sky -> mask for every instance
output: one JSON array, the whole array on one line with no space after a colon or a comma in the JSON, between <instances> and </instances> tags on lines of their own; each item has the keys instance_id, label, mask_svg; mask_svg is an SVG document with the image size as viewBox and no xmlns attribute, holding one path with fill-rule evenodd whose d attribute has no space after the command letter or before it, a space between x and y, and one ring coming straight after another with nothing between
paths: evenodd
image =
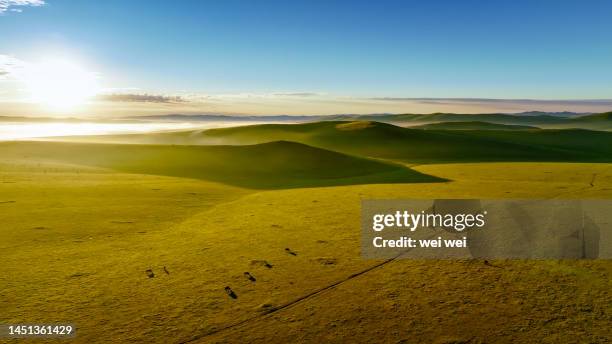
<instances>
[{"instance_id":1,"label":"sky","mask_svg":"<svg viewBox=\"0 0 612 344\"><path fill-rule=\"evenodd\" d=\"M612 1L354 1L135 1L0 0L0 115L29 116L88 116L107 117L170 113L293 114L384 113L567 111L592 112L612 110Z\"/></svg>"}]
</instances>

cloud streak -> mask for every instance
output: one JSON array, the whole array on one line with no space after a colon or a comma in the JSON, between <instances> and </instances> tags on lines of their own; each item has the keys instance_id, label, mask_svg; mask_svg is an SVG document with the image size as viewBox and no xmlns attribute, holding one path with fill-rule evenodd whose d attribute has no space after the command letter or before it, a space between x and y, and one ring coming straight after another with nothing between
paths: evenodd
<instances>
[{"instance_id":1,"label":"cloud streak","mask_svg":"<svg viewBox=\"0 0 612 344\"><path fill-rule=\"evenodd\" d=\"M509 99L487 98L422 98L400 97L377 97L368 99L375 101L432 105L457 106L463 105L467 106L471 105L476 106L504 106L517 107L560 106L587 106L607 107L612 108L612 99L561 99L557 100L551 99Z\"/></svg>"},{"instance_id":2,"label":"cloud streak","mask_svg":"<svg viewBox=\"0 0 612 344\"><path fill-rule=\"evenodd\" d=\"M96 112L103 116L161 114L170 112L177 113L192 113L215 112L251 114L284 114L301 115L305 114L372 113L424 113L443 112L466 113L513 113L529 111L563 112L603 112L612 110L612 99L519 99L434 97L360 96L343 95L307 90L281 90L257 93L224 93L220 94L183 91L168 94L155 89L139 88L107 88L89 100L88 107L83 107L83 115L89 111ZM34 112L44 114L44 111L27 104L31 96L27 86L28 77L45 66L24 61L12 56L0 54L0 100L7 115L28 115Z\"/></svg>"},{"instance_id":3,"label":"cloud streak","mask_svg":"<svg viewBox=\"0 0 612 344\"><path fill-rule=\"evenodd\" d=\"M26 63L18 59L8 55L4 55L0 54L0 80L7 79L13 79L17 78L19 73L26 67Z\"/></svg>"},{"instance_id":4,"label":"cloud streak","mask_svg":"<svg viewBox=\"0 0 612 344\"><path fill-rule=\"evenodd\" d=\"M22 8L15 8L18 7L35 7L42 6L46 4L44 0L0 0L0 15L9 12L22 12Z\"/></svg>"},{"instance_id":5,"label":"cloud streak","mask_svg":"<svg viewBox=\"0 0 612 344\"><path fill-rule=\"evenodd\" d=\"M272 93L273 96L286 97L309 97L322 96L323 94L315 92L275 92L277 93Z\"/></svg>"},{"instance_id":6,"label":"cloud streak","mask_svg":"<svg viewBox=\"0 0 612 344\"><path fill-rule=\"evenodd\" d=\"M111 94L107 95L99 95L97 98L98 100L114 102L129 102L152 103L164 103L168 104L175 103L183 103L188 102L183 97L179 96L153 95L149 94Z\"/></svg>"}]
</instances>

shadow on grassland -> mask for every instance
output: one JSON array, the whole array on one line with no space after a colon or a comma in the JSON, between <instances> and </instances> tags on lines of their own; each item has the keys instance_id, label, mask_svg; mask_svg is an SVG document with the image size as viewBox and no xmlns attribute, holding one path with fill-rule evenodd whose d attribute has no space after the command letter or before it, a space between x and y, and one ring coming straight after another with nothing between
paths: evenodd
<instances>
[{"instance_id":1,"label":"shadow on grassland","mask_svg":"<svg viewBox=\"0 0 612 344\"><path fill-rule=\"evenodd\" d=\"M79 140L96 140L102 142L153 144L204 145L249 145L277 141L291 141L346 154L415 163L434 164L432 163L508 162L612 162L612 132L577 129L532 129L526 126L519 129L507 130L508 125L479 122L461 123L440 123L427 130L400 127L385 123L366 121L345 122L339 121L320 122L296 124L266 124L204 130L194 130L177 132L122 135L113 135L75 138ZM450 127L457 129L457 125L465 130L446 130Z\"/></svg>"},{"instance_id":2,"label":"shadow on grassland","mask_svg":"<svg viewBox=\"0 0 612 344\"><path fill-rule=\"evenodd\" d=\"M50 160L82 165L102 167L125 172L183 177L201 179L254 189L276 189L361 184L443 182L447 180L421 173L399 165L344 154L293 142L279 141L262 144L242 146L196 146L150 145L94 144L46 142L7 142L0 144L0 155L5 158Z\"/></svg>"}]
</instances>

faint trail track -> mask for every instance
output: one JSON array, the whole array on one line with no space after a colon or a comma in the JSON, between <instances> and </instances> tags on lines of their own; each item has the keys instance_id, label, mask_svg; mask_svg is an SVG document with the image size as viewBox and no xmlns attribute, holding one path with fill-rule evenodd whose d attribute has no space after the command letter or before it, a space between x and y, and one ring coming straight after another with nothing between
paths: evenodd
<instances>
[{"instance_id":1,"label":"faint trail track","mask_svg":"<svg viewBox=\"0 0 612 344\"><path fill-rule=\"evenodd\" d=\"M221 332L247 324L255 320L266 318L279 311L290 307L299 303L322 293L357 277L391 262L400 257L403 253L395 257L388 259L382 262L355 273L343 279L309 293L289 302L277 307L276 307L265 313L256 315L236 323L228 325L192 338L188 340L180 342L181 344L186 343L190 343L207 337Z\"/></svg>"},{"instance_id":2,"label":"faint trail track","mask_svg":"<svg viewBox=\"0 0 612 344\"><path fill-rule=\"evenodd\" d=\"M287 309L297 304L319 295L355 278L381 267L396 260L412 249L407 249L392 258L388 259L352 274L343 279L342 279L304 295L284 304L274 308L267 312L253 316L242 321L219 328L194 337L185 341L179 342L181 344L193 342L219 333L224 331L242 326L247 325L253 321L270 317L273 314L284 309ZM434 234L423 239L430 239L436 236L438 234Z\"/></svg>"},{"instance_id":3,"label":"faint trail track","mask_svg":"<svg viewBox=\"0 0 612 344\"><path fill-rule=\"evenodd\" d=\"M601 174L604 174L612 169L608 168L598 173L593 173L589 182L587 186L574 190L572 190L564 192L558 194L554 197L551 198L553 199L557 199L563 196L578 193L594 188L597 177Z\"/></svg>"},{"instance_id":4,"label":"faint trail track","mask_svg":"<svg viewBox=\"0 0 612 344\"><path fill-rule=\"evenodd\" d=\"M195 342L225 331L243 326L247 326L254 321L269 318L275 313L285 309L288 309L297 304L307 301L312 298L322 294L327 291L333 290L336 287L355 278L381 267L396 260L409 251L411 249L407 249L394 257L357 272L350 275L345 278L311 292L261 314L256 315L238 322L210 331L181 342L181 344ZM554 196L548 199L556 199L569 194L578 193L595 187L595 182L599 173L593 173L591 178L587 186L579 189L560 193ZM501 268L503 267L488 264L489 266ZM428 236L427 239L432 238L437 235Z\"/></svg>"}]
</instances>

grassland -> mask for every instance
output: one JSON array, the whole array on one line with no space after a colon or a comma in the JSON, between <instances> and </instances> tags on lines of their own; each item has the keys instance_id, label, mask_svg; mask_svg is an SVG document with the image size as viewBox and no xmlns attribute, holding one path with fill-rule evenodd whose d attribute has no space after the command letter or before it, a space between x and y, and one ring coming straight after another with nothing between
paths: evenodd
<instances>
[{"instance_id":1,"label":"grassland","mask_svg":"<svg viewBox=\"0 0 612 344\"><path fill-rule=\"evenodd\" d=\"M107 168L127 172L173 176L202 179L240 186L263 189L369 183L413 182L434 182L443 180L413 171L405 166L348 155L292 142L280 141L248 146L181 146L159 145L128 145L38 142L12 142L0 143L0 152L3 156L24 159L40 159Z\"/></svg>"},{"instance_id":2,"label":"grassland","mask_svg":"<svg viewBox=\"0 0 612 344\"><path fill-rule=\"evenodd\" d=\"M608 130L612 129L612 112L598 113L585 115L563 116L553 115L541 112L533 112L516 115L512 114L493 113L487 114L466 114L444 113L420 114L394 114L378 116L360 116L354 119L361 120L367 120L380 121L398 124L422 124L446 122L466 122L477 121L495 124L512 125L521 125L534 126L542 128L557 129L563 128L568 129L572 128L598 130Z\"/></svg>"},{"instance_id":3,"label":"grassland","mask_svg":"<svg viewBox=\"0 0 612 344\"><path fill-rule=\"evenodd\" d=\"M412 126L409 128L415 129L438 130L518 130L541 129L541 128L535 126L502 124L485 122L479 121L469 121L467 122L440 122L425 124L416 126Z\"/></svg>"},{"instance_id":4,"label":"grassland","mask_svg":"<svg viewBox=\"0 0 612 344\"><path fill-rule=\"evenodd\" d=\"M439 123L468 122L476 122L492 124L528 126L551 129L572 128L598 130L612 130L612 112L588 114L583 113L531 111L527 112L510 114L504 113L486 113L476 114L440 113L416 114L412 113L400 114L372 114L366 115L346 114L318 116L314 115L290 116L286 115L272 116L239 116L204 114L200 115L174 114L127 117L121 120L126 121L183 122L227 122L239 124L248 122L255 123L268 123L273 122L282 123L328 121L373 121L382 122L405 126L413 126ZM0 116L0 122L5 121L19 122L28 120L28 118L10 117ZM57 121L57 119L47 118L41 118L37 121ZM76 119L67 119L72 122Z\"/></svg>"},{"instance_id":5,"label":"grassland","mask_svg":"<svg viewBox=\"0 0 612 344\"><path fill-rule=\"evenodd\" d=\"M579 129L521 130L425 130L400 127L385 123L365 121L355 122L326 121L322 122L298 124L267 124L206 130L184 131L139 135L118 135L86 138L94 142L188 145L248 145L282 141L298 142L311 146L358 156L388 159L411 163L479 162L522 161L576 162L612 162L612 132Z\"/></svg>"},{"instance_id":6,"label":"grassland","mask_svg":"<svg viewBox=\"0 0 612 344\"><path fill-rule=\"evenodd\" d=\"M397 261L275 313L264 314L378 263L359 259L359 200L364 198L509 197L610 197L612 193L612 166L576 164L513 164L433 165L417 167L423 172L454 180L448 183L344 186L270 191L253 191L200 180L132 174L72 166L17 163L3 166L2 183L3 211L3 275L2 321L71 321L79 326L78 342L90 342L102 338L118 342L179 342L197 338L202 342L232 342L345 341L357 335L389 342L409 338L431 341L446 338L511 339L529 343L534 337L558 343L555 333L570 330L594 342L605 337L610 317L610 264L605 261L577 262L497 262L503 269L484 266L481 262L453 261L434 262ZM223 288L230 285L239 297L233 300L225 294ZM242 326L218 332L222 327L253 318ZM489 321L491 311L503 317L505 323ZM252 283L242 275L247 270L258 280ZM594 170L599 176L593 188L589 186ZM152 269L157 277L147 278L146 269ZM297 252L297 256L286 254L285 247ZM383 333L384 325L397 330ZM263 266L266 260L273 268Z\"/></svg>"},{"instance_id":7,"label":"grassland","mask_svg":"<svg viewBox=\"0 0 612 344\"><path fill-rule=\"evenodd\" d=\"M251 143L281 139L306 143L315 146L359 155L393 159L411 162L475 162L498 161L609 161L612 154L612 133L586 130L540 130L520 131L498 130L423 130L404 128L377 122L321 122L297 125L266 125L216 129L204 131L201 136L222 142L241 143Z\"/></svg>"},{"instance_id":8,"label":"grassland","mask_svg":"<svg viewBox=\"0 0 612 344\"><path fill-rule=\"evenodd\" d=\"M612 322L612 264L608 261L495 261L487 266L480 261L427 261L405 260L385 262L360 259L359 215L361 199L387 198L612 198L612 164L580 162L487 162L464 154L459 162L419 164L419 159L374 160L362 156L390 159L381 151L385 145L396 156L409 146L394 147L419 131L449 144L461 142L451 133L406 129L374 123L341 122L319 127L291 126L291 139L301 144L284 142L237 147L159 146L159 135L185 137L185 133L152 135L158 145L139 145L24 142L0 143L0 212L3 216L0 233L3 268L0 277L0 323L68 321L78 325L76 342L200 343L374 342L397 343L427 342L448 343L508 342L539 343L604 342L612 337L609 326ZM253 134L252 141L245 142L246 133L230 138L245 143L258 143L263 134L271 141L288 139L273 126ZM566 150L542 141L522 139L539 154ZM495 132L481 133L483 142L490 142ZM601 147L592 156L605 157L607 147ZM225 293L226 285L236 293L235 300ZM216 131L217 138L228 139L228 132ZM588 146L573 149L571 154L582 154ZM387 140L369 149L366 143ZM359 147L354 150L346 148L351 140ZM500 149L515 146L505 143L493 147ZM248 271L256 280L250 281L243 273ZM412 143L420 148L420 135ZM500 143L513 140L502 136Z\"/></svg>"}]
</instances>

